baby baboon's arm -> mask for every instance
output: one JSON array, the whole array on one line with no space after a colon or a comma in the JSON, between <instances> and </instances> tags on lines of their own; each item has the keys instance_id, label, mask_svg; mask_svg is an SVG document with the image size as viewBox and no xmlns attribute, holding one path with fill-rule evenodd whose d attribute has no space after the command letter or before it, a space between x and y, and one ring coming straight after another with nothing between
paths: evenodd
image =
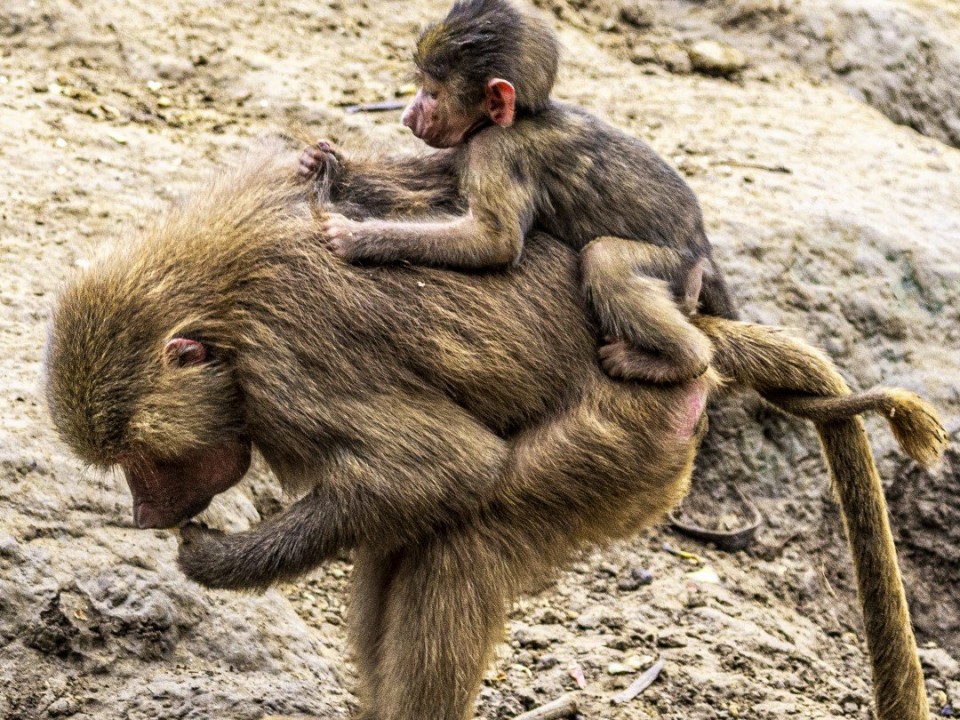
<instances>
[{"instance_id":1,"label":"baby baboon's arm","mask_svg":"<svg viewBox=\"0 0 960 720\"><path fill-rule=\"evenodd\" d=\"M414 222L374 219L357 222L335 214L329 215L324 224L324 234L331 249L338 255L352 262L372 262L379 263L405 261L418 264L470 270L503 266L517 261L521 253L525 236L533 224L537 206L535 185L531 179L518 179L511 172L505 159L491 153L480 159L470 157L471 168L462 189L469 209L465 215L448 215L431 220Z\"/></svg>"}]
</instances>

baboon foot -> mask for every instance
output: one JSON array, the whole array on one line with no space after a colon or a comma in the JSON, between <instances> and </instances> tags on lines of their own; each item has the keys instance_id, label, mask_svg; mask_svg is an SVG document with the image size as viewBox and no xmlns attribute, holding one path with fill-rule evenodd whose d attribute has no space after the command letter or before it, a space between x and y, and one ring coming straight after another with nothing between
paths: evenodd
<instances>
[{"instance_id":1,"label":"baboon foot","mask_svg":"<svg viewBox=\"0 0 960 720\"><path fill-rule=\"evenodd\" d=\"M597 350L601 366L610 377L620 380L664 384L671 384L689 381L702 376L709 367L709 359L700 362L688 363L678 362L661 354L632 347L626 342L621 340L609 340Z\"/></svg>"}]
</instances>

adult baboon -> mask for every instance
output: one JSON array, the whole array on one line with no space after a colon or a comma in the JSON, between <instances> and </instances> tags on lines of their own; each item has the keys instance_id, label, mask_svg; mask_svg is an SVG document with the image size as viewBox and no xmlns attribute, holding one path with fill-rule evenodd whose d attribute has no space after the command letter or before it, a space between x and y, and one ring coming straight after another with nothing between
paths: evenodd
<instances>
[{"instance_id":1,"label":"adult baboon","mask_svg":"<svg viewBox=\"0 0 960 720\"><path fill-rule=\"evenodd\" d=\"M594 362L595 335L576 289L577 256L546 235L532 236L523 260L508 272L473 275L410 267L364 268L344 264L319 243L306 184L294 180L293 159L270 147L177 208L142 241L123 247L85 271L64 291L54 312L47 355L47 391L54 424L79 457L90 463L124 468L139 527L172 527L189 518L246 472L251 446L258 449L284 484L306 490L301 500L247 532L227 535L185 525L178 563L189 577L211 588L261 588L307 571L345 549L355 551L351 637L360 672L364 718L461 720L467 716L512 596L586 544L626 536L655 521L683 497L702 428L704 402L715 387L712 372L685 385L651 386L613 382ZM884 720L925 718L927 703L880 486L857 411L884 411L907 452L926 463L941 453L945 437L933 411L918 397L893 389L852 395L825 357L782 331L718 318L698 318L697 325L714 343L714 366L733 384L755 388L777 405L817 422L850 534L874 669L879 713ZM385 207L410 190L376 174L376 162L368 162L369 179Z\"/></svg>"}]
</instances>

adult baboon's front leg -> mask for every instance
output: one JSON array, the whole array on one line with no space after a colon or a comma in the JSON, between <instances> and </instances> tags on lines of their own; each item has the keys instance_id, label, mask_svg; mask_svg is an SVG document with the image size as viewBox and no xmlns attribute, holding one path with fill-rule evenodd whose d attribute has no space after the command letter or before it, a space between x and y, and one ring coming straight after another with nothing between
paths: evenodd
<instances>
[{"instance_id":1,"label":"adult baboon's front leg","mask_svg":"<svg viewBox=\"0 0 960 720\"><path fill-rule=\"evenodd\" d=\"M333 448L326 459L317 465L314 488L297 503L247 532L225 535L194 526L184 528L178 563L188 576L207 587L235 589L262 589L279 580L291 579L309 570L341 550L365 546L387 553L419 542L450 522L465 522L483 506L500 475L508 453L507 444L478 423L461 408L440 397L411 397L399 393L340 402L338 415L347 418L365 416L379 420L357 423L347 444Z\"/></svg>"}]
</instances>

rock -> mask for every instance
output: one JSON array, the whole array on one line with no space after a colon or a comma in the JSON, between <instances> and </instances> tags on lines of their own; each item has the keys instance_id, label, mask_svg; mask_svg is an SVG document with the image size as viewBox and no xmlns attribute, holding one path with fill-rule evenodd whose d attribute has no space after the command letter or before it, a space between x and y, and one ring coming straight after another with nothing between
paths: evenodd
<instances>
[{"instance_id":1,"label":"rock","mask_svg":"<svg viewBox=\"0 0 960 720\"><path fill-rule=\"evenodd\" d=\"M716 571L711 567L707 566L688 573L686 577L691 580L698 583L715 584L720 584L720 579Z\"/></svg>"},{"instance_id":2,"label":"rock","mask_svg":"<svg viewBox=\"0 0 960 720\"><path fill-rule=\"evenodd\" d=\"M415 3L394 2L382 13L370 3L233 4L213 11L204 3L113 3L7 2L0 12L3 155L0 281L0 718L181 718L346 717L355 707L356 673L345 656L348 565L340 562L261 595L204 591L178 573L172 533L133 531L124 479L81 466L54 436L37 385L51 298L68 275L94 258L94 245L124 243L172 196L192 192L215 165L230 164L255 135L296 123L347 146L403 151L419 145L393 116L345 116L334 104L344 87L390 97L410 63L404 48L427 14ZM538 0L567 45L558 93L640 136L691 175L712 244L745 320L781 324L829 352L853 388L901 384L930 398L956 437L960 413L960 209L957 205L960 133L960 21L951 2L918 0L729 0L706 2ZM716 402L693 481L694 493L739 486L762 507L767 555L702 552L725 582L691 594L685 559L660 551L663 526L577 559L580 573L543 573L539 592L510 617L514 644L501 648L474 717L505 720L526 709L520 698L542 704L580 686L583 717L758 718L868 716L869 670L860 642L842 631L858 624L842 532L813 429L765 410L759 401L737 398ZM941 717L955 716L960 691L960 600L956 591L956 559L960 545L960 451L950 450L940 468L925 472L902 456L881 418L867 417L920 633L940 646L919 651ZM668 75L693 69L685 42L732 37L762 78L743 70L743 85ZM265 476L276 497L267 503L246 481L207 510L209 521L231 532L243 531L291 501ZM661 648L674 671L630 707L610 710L608 689L635 676L605 674L613 661L643 673ZM191 132L172 131L154 112L162 96L172 101L166 114ZM656 575L655 593L638 586L630 569L647 567ZM612 16L624 35L598 32ZM621 614L627 624L613 631L604 622ZM612 579L597 569L604 563L620 570ZM375 20L365 32L354 32L359 20ZM729 509L707 504L717 519Z\"/></svg>"},{"instance_id":3,"label":"rock","mask_svg":"<svg viewBox=\"0 0 960 720\"><path fill-rule=\"evenodd\" d=\"M656 54L659 63L674 73L683 74L691 73L692 68L691 60L688 52L678 45L672 43L668 43L657 48Z\"/></svg>"},{"instance_id":4,"label":"rock","mask_svg":"<svg viewBox=\"0 0 960 720\"><path fill-rule=\"evenodd\" d=\"M615 18L607 18L601 25L601 29L605 32L612 33L616 33L621 31L621 27Z\"/></svg>"},{"instance_id":5,"label":"rock","mask_svg":"<svg viewBox=\"0 0 960 720\"><path fill-rule=\"evenodd\" d=\"M564 618L552 608L548 608L534 616L536 623L540 625L558 625L564 623Z\"/></svg>"},{"instance_id":6,"label":"rock","mask_svg":"<svg viewBox=\"0 0 960 720\"><path fill-rule=\"evenodd\" d=\"M76 699L72 697L63 697L56 700L46 708L46 714L52 717L68 717L77 714L80 709L80 705Z\"/></svg>"},{"instance_id":7,"label":"rock","mask_svg":"<svg viewBox=\"0 0 960 720\"><path fill-rule=\"evenodd\" d=\"M645 29L654 25L656 18L656 10L654 4L648 0L629 0L622 4L620 8L619 16L622 21L636 28Z\"/></svg>"},{"instance_id":8,"label":"rock","mask_svg":"<svg viewBox=\"0 0 960 720\"><path fill-rule=\"evenodd\" d=\"M260 515L247 492L243 489L235 488L216 496L206 510L198 516L198 521L206 524L211 527L230 533L242 532L249 529L260 521Z\"/></svg>"},{"instance_id":9,"label":"rock","mask_svg":"<svg viewBox=\"0 0 960 720\"><path fill-rule=\"evenodd\" d=\"M195 70L194 63L189 59L168 55L159 57L155 60L154 65L157 76L163 79L179 83L195 74Z\"/></svg>"},{"instance_id":10,"label":"rock","mask_svg":"<svg viewBox=\"0 0 960 720\"><path fill-rule=\"evenodd\" d=\"M657 52L650 44L642 43L634 46L630 52L630 61L639 65L658 62L658 57Z\"/></svg>"},{"instance_id":11,"label":"rock","mask_svg":"<svg viewBox=\"0 0 960 720\"><path fill-rule=\"evenodd\" d=\"M833 71L839 74L847 73L854 69L856 65L854 58L850 54L847 45L833 46L827 53L827 60L828 64Z\"/></svg>"},{"instance_id":12,"label":"rock","mask_svg":"<svg viewBox=\"0 0 960 720\"><path fill-rule=\"evenodd\" d=\"M535 626L525 626L518 629L513 632L514 639L518 641L520 647L536 650L548 649L551 645L563 639L566 634L562 626L556 625L537 625Z\"/></svg>"},{"instance_id":13,"label":"rock","mask_svg":"<svg viewBox=\"0 0 960 720\"><path fill-rule=\"evenodd\" d=\"M653 576L651 572L644 568L632 568L627 576L619 579L617 585L618 589L625 591L633 591L644 585L649 585L653 580Z\"/></svg>"},{"instance_id":14,"label":"rock","mask_svg":"<svg viewBox=\"0 0 960 720\"><path fill-rule=\"evenodd\" d=\"M724 77L732 77L748 66L747 57L738 50L729 46L713 40L703 40L692 45L688 51L689 60L693 70L703 74Z\"/></svg>"},{"instance_id":15,"label":"rock","mask_svg":"<svg viewBox=\"0 0 960 720\"><path fill-rule=\"evenodd\" d=\"M667 630L661 633L657 639L658 647L667 649L674 648L679 648L686 647L689 641L688 637L682 632L678 630Z\"/></svg>"},{"instance_id":16,"label":"rock","mask_svg":"<svg viewBox=\"0 0 960 720\"><path fill-rule=\"evenodd\" d=\"M623 616L618 612L607 607L597 605L590 608L579 616L576 621L577 626L582 629L596 629L601 627L605 627L609 629L618 629L624 626L625 620Z\"/></svg>"},{"instance_id":17,"label":"rock","mask_svg":"<svg viewBox=\"0 0 960 720\"><path fill-rule=\"evenodd\" d=\"M922 666L927 673L933 673L942 680L951 680L955 679L960 680L960 663L952 657L943 648L937 647L919 647L918 653Z\"/></svg>"},{"instance_id":18,"label":"rock","mask_svg":"<svg viewBox=\"0 0 960 720\"><path fill-rule=\"evenodd\" d=\"M581 629L594 629L600 626L600 617L599 613L592 612L588 612L579 616L576 621L577 627Z\"/></svg>"},{"instance_id":19,"label":"rock","mask_svg":"<svg viewBox=\"0 0 960 720\"><path fill-rule=\"evenodd\" d=\"M0 557L4 557L14 559L19 555L19 546L15 538L9 535L0 536Z\"/></svg>"},{"instance_id":20,"label":"rock","mask_svg":"<svg viewBox=\"0 0 960 720\"><path fill-rule=\"evenodd\" d=\"M604 562L599 564L597 568L600 575L604 575L610 577L617 577L619 574L619 570L616 566L608 562Z\"/></svg>"},{"instance_id":21,"label":"rock","mask_svg":"<svg viewBox=\"0 0 960 720\"><path fill-rule=\"evenodd\" d=\"M559 665L563 661L555 655L542 655L534 666L534 670L539 671L544 671L549 670Z\"/></svg>"},{"instance_id":22,"label":"rock","mask_svg":"<svg viewBox=\"0 0 960 720\"><path fill-rule=\"evenodd\" d=\"M634 670L638 671L646 668L653 664L655 660L654 656L646 655L641 656L637 655L632 655L626 658L625 663L627 665Z\"/></svg>"}]
</instances>

